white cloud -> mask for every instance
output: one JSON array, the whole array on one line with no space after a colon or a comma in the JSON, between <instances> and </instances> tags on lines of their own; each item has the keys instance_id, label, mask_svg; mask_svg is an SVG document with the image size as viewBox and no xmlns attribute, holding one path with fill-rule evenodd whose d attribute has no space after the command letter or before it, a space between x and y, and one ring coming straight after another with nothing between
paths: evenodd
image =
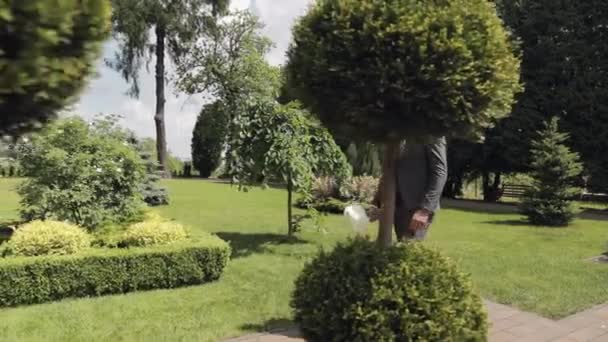
<instances>
[{"instance_id":1,"label":"white cloud","mask_svg":"<svg viewBox=\"0 0 608 342\"><path fill-rule=\"evenodd\" d=\"M124 115L124 125L142 137L155 137L155 130L153 117L155 104L154 77L144 69L141 74L140 81L141 94L137 100L124 95L128 86L118 73L106 67L102 58L98 63L98 77L92 81L83 94L74 111L80 115L90 118L99 113L111 113ZM291 0L287 1L269 0L257 0L256 5L262 20L266 25L263 31L275 44L275 48L266 56L270 63L277 65L284 63L285 53L291 38L291 27L295 19L303 13L311 0ZM190 144L192 132L199 111L204 101L199 97L175 96L173 88L168 84L166 95L167 99L165 112L166 119L167 143L170 150L179 157L185 159L190 159ZM115 42L109 41L104 48L104 58L112 58L117 47ZM251 0L232 0L232 6L236 9L248 9Z\"/></svg>"}]
</instances>

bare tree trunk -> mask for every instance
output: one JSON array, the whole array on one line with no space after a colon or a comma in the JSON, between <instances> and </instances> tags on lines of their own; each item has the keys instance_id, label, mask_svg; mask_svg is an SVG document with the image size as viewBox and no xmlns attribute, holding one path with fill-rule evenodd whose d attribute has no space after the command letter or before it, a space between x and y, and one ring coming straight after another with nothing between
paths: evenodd
<instances>
[{"instance_id":1,"label":"bare tree trunk","mask_svg":"<svg viewBox=\"0 0 608 342\"><path fill-rule=\"evenodd\" d=\"M381 214L379 221L378 243L384 247L389 247L392 243L392 233L393 229L396 200L396 163L399 152L399 143L390 143L385 146L383 159L381 189L381 203L382 207Z\"/></svg>"},{"instance_id":2,"label":"bare tree trunk","mask_svg":"<svg viewBox=\"0 0 608 342\"><path fill-rule=\"evenodd\" d=\"M154 117L156 129L156 135L157 157L159 163L162 167L164 176L168 179L171 175L168 159L165 123L165 67L164 63L165 57L165 50L166 28L162 25L157 25L155 29L156 37L156 76L156 112Z\"/></svg>"},{"instance_id":3,"label":"bare tree trunk","mask_svg":"<svg viewBox=\"0 0 608 342\"><path fill-rule=\"evenodd\" d=\"M292 195L293 187L291 178L291 174L288 179L287 186L288 199L287 200L288 212L287 210L288 216L288 237L292 237L294 233L293 229L292 210Z\"/></svg>"}]
</instances>

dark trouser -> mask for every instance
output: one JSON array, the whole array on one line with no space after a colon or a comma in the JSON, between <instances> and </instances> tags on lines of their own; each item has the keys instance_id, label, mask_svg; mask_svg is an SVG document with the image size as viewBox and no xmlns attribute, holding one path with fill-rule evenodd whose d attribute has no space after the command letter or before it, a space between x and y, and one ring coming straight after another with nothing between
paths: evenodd
<instances>
[{"instance_id":1,"label":"dark trouser","mask_svg":"<svg viewBox=\"0 0 608 342\"><path fill-rule=\"evenodd\" d=\"M432 222L433 216L429 217L429 222L426 227L415 232L410 231L409 226L412 218L416 210L414 209L409 209L403 208L399 202L395 209L394 227L397 238L398 241L411 240L425 240L429 227Z\"/></svg>"}]
</instances>

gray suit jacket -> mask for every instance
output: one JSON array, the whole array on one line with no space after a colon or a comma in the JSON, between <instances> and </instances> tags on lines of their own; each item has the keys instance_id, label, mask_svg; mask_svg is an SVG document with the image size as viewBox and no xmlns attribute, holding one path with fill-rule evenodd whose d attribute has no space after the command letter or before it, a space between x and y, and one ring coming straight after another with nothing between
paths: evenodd
<instances>
[{"instance_id":1,"label":"gray suit jacket","mask_svg":"<svg viewBox=\"0 0 608 342\"><path fill-rule=\"evenodd\" d=\"M424 209L434 212L438 210L440 205L440 200L447 178L447 157L446 138L436 138L427 143L405 143L401 150L401 154L396 166L397 178L398 200L402 203L398 203L398 208L407 210Z\"/></svg>"}]
</instances>

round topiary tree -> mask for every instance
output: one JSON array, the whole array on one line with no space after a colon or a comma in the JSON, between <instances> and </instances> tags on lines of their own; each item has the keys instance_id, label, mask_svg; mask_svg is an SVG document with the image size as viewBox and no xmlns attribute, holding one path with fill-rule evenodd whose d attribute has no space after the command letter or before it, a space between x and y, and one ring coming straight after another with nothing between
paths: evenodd
<instances>
[{"instance_id":1,"label":"round topiary tree","mask_svg":"<svg viewBox=\"0 0 608 342\"><path fill-rule=\"evenodd\" d=\"M431 1L409 0L318 0L294 28L294 42L288 51L287 76L290 90L336 134L384 144L383 174L393 174L400 143L405 139L418 139L433 136L456 136L477 137L497 119L509 114L515 95L521 88L519 81L520 61L513 51L509 34L498 17L494 5L486 0L445 0ZM385 245L390 245L395 199L395 177L386 177L382 183L382 202L384 206L380 220L379 241Z\"/></svg>"},{"instance_id":2,"label":"round topiary tree","mask_svg":"<svg viewBox=\"0 0 608 342\"><path fill-rule=\"evenodd\" d=\"M305 337L310 341L486 341L487 319L480 297L475 294L467 277L457 271L455 266L447 259L418 243L400 244L387 249L365 239L356 239L339 245L330 253L323 252L307 265L296 282L296 287L291 304L295 312L295 321L299 323Z\"/></svg>"},{"instance_id":3,"label":"round topiary tree","mask_svg":"<svg viewBox=\"0 0 608 342\"><path fill-rule=\"evenodd\" d=\"M19 134L49 120L72 99L75 94L83 88L94 67L94 63L99 55L102 43L109 36L111 8L109 0L90 0L86 1L70 0L58 1L44 0L34 1L8 0L0 2L0 30L2 37L0 41L0 136Z\"/></svg>"}]
</instances>

